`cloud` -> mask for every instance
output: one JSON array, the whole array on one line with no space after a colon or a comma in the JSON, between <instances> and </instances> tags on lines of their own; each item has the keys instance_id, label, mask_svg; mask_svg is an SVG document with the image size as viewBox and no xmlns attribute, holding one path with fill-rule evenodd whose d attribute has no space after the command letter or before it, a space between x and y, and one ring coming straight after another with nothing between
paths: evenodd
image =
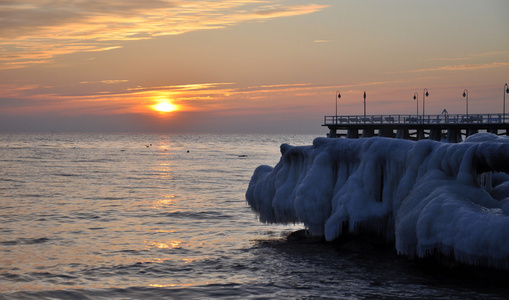
<instances>
[{"instance_id":1,"label":"cloud","mask_svg":"<svg viewBox=\"0 0 509 300\"><path fill-rule=\"evenodd\" d=\"M215 1L210 0L192 1L155 0L151 1L137 0L126 1L120 0L103 1L95 0L56 0L19 0L0 3L0 65L0 69L17 68L27 66L35 62L49 62L53 56L85 51L103 51L119 48L123 41L149 39L159 36L181 34L196 30L222 28L249 21L264 21L269 19L302 15L322 10L328 6L315 4L297 5L282 3L273 4L269 1L245 1L237 0Z\"/></svg>"},{"instance_id":2,"label":"cloud","mask_svg":"<svg viewBox=\"0 0 509 300\"><path fill-rule=\"evenodd\" d=\"M122 79L113 80L109 79L111 80L92 81L83 81L78 83L83 84L95 84L99 83L104 84L114 84L125 83L129 81L130 80L120 80Z\"/></svg>"},{"instance_id":3,"label":"cloud","mask_svg":"<svg viewBox=\"0 0 509 300\"><path fill-rule=\"evenodd\" d=\"M339 88L343 94L351 94L364 90L368 87L390 85L402 82L400 81L364 82L345 84L340 86L324 84L304 83L294 83L267 85L239 86L235 83L229 82L216 82L175 85L151 86L123 87L118 83L125 83L125 80L103 80L101 81L80 82L87 85L86 94L73 93L75 94L57 92L58 87L35 85L20 85L8 84L0 85L0 102L3 108L1 115L26 115L42 113L60 113L68 115L97 114L101 115L134 114L153 114L151 106L161 99L168 99L181 107L180 113L184 112L237 113L246 115L270 112L286 112L290 109L295 110L316 105L308 99L327 99Z\"/></svg>"},{"instance_id":4,"label":"cloud","mask_svg":"<svg viewBox=\"0 0 509 300\"><path fill-rule=\"evenodd\" d=\"M496 62L483 62L489 59L493 61L498 59L505 60L509 51L492 51L488 52L478 53L455 57L443 58L429 58L430 61L447 62L453 63L456 62L473 60L480 63L460 64L456 64L444 65L435 67L393 72L386 72L387 74L410 73L436 72L439 71L468 71L486 69L501 68L509 66L509 62L500 61Z\"/></svg>"},{"instance_id":5,"label":"cloud","mask_svg":"<svg viewBox=\"0 0 509 300\"><path fill-rule=\"evenodd\" d=\"M70 115L93 114L144 114L151 113L150 106L154 104L158 99L165 98L180 106L183 111L222 111L237 110L251 111L260 105L259 101L272 99L282 96L288 98L319 93L330 90L329 86L310 84L288 84L239 87L234 83L202 83L181 85L136 87L121 90L109 89L115 83L123 83L125 80L105 80L80 83L94 85L95 89L87 89L87 94L69 94L57 93L55 89L38 85L0 85L0 103L4 104L2 114L13 115L22 115L47 112L57 112ZM279 103L267 100L263 106L279 106Z\"/></svg>"},{"instance_id":6,"label":"cloud","mask_svg":"<svg viewBox=\"0 0 509 300\"><path fill-rule=\"evenodd\" d=\"M47 88L49 87L47 87L35 84L19 85L21 84L0 84L0 99L9 98L24 98L34 93L36 93L42 89Z\"/></svg>"},{"instance_id":7,"label":"cloud","mask_svg":"<svg viewBox=\"0 0 509 300\"><path fill-rule=\"evenodd\" d=\"M25 61L21 61L7 62L3 64L0 64L0 70L2 69L6 70L7 69L12 69L23 68L30 65L39 64L46 64L51 62L51 60L23 60Z\"/></svg>"},{"instance_id":8,"label":"cloud","mask_svg":"<svg viewBox=\"0 0 509 300\"><path fill-rule=\"evenodd\" d=\"M483 58L500 56L504 56L508 54L509 54L509 51L489 51L491 52L486 52L467 55L457 57L447 58L432 58L429 60L436 61L455 61L470 60L478 58Z\"/></svg>"},{"instance_id":9,"label":"cloud","mask_svg":"<svg viewBox=\"0 0 509 300\"><path fill-rule=\"evenodd\" d=\"M252 15L259 16L266 18L286 17L291 16L306 14L312 13L320 10L326 7L326 5L308 4L310 5L298 5L283 7L273 7L266 9L254 11Z\"/></svg>"},{"instance_id":10,"label":"cloud","mask_svg":"<svg viewBox=\"0 0 509 300\"><path fill-rule=\"evenodd\" d=\"M115 84L128 82L128 80L102 80L101 83L106 84Z\"/></svg>"},{"instance_id":11,"label":"cloud","mask_svg":"<svg viewBox=\"0 0 509 300\"><path fill-rule=\"evenodd\" d=\"M495 63L477 64L471 64L453 65L431 68L420 69L408 71L406 72L413 72L411 73L420 72L443 71L461 71L470 70L489 69L494 68L505 67L509 66L509 63L503 62L493 62Z\"/></svg>"}]
</instances>

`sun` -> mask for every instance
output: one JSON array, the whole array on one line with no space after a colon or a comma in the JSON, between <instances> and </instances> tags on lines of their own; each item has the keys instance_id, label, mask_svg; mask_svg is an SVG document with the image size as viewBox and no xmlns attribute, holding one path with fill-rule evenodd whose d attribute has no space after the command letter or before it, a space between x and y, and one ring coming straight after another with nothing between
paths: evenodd
<instances>
[{"instance_id":1,"label":"sun","mask_svg":"<svg viewBox=\"0 0 509 300\"><path fill-rule=\"evenodd\" d=\"M158 103L154 105L153 105L150 107L156 111L163 113L170 112L178 110L178 105L172 104L170 100L164 99L166 100L158 100Z\"/></svg>"}]
</instances>

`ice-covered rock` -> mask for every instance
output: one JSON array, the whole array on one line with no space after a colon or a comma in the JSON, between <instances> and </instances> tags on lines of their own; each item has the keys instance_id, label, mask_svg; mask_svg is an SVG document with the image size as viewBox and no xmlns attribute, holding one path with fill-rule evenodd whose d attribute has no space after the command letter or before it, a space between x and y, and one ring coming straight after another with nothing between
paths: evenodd
<instances>
[{"instance_id":1,"label":"ice-covered rock","mask_svg":"<svg viewBox=\"0 0 509 300\"><path fill-rule=\"evenodd\" d=\"M247 202L259 216L260 221L270 223L303 223L312 233L324 235L327 240L334 240L343 234L345 230L351 233L375 233L394 243L398 253L422 257L436 252L455 257L458 261L470 264L492 266L509 269L509 175L509 139L491 134L478 134L470 137L462 143L454 144L426 140L414 141L386 138L338 139L320 138L315 139L312 146L299 146L281 145L282 158L274 168L264 165L257 168L252 176L246 195Z\"/></svg>"}]
</instances>

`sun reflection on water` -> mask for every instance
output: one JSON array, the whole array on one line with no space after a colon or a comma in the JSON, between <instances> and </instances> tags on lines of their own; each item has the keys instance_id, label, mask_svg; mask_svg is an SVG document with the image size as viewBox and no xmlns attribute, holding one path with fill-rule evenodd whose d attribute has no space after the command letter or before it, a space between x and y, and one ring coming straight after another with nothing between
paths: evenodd
<instances>
[{"instance_id":1,"label":"sun reflection on water","mask_svg":"<svg viewBox=\"0 0 509 300\"><path fill-rule=\"evenodd\" d=\"M185 258L181 260L183 260L185 264L187 264L199 261L205 259L211 259L208 257L205 257L201 258Z\"/></svg>"},{"instance_id":2,"label":"sun reflection on water","mask_svg":"<svg viewBox=\"0 0 509 300\"><path fill-rule=\"evenodd\" d=\"M160 249L177 249L181 248L180 246L182 243L182 241L174 240L163 243L164 242L145 242L147 243L151 246L153 246Z\"/></svg>"},{"instance_id":3,"label":"sun reflection on water","mask_svg":"<svg viewBox=\"0 0 509 300\"><path fill-rule=\"evenodd\" d=\"M163 209L167 209L175 205L175 198L176 198L175 194L164 194L162 195L163 199L159 199L155 201L154 202L152 207L150 208L155 209L161 210Z\"/></svg>"},{"instance_id":4,"label":"sun reflection on water","mask_svg":"<svg viewBox=\"0 0 509 300\"><path fill-rule=\"evenodd\" d=\"M198 281L193 283L189 283L183 284L185 283L179 284L149 284L150 287L162 288L169 287L189 287L201 285L203 286L211 283L208 281Z\"/></svg>"}]
</instances>

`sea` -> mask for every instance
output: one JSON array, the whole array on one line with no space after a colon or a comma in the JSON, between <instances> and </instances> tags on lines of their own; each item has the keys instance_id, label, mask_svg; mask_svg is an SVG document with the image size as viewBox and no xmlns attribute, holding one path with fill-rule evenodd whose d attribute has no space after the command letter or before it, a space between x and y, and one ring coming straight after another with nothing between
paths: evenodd
<instances>
[{"instance_id":1,"label":"sea","mask_svg":"<svg viewBox=\"0 0 509 300\"><path fill-rule=\"evenodd\" d=\"M438 264L438 259L420 259L398 256L392 246L366 239L337 242L325 242L319 237L308 237L302 233L303 224L262 224L246 203L245 193L254 170L259 165L276 165L280 158L279 146L283 143L294 145L311 145L315 135L216 135L47 133L43 134L0 134L0 299L503 299L509 297L507 273L497 270Z\"/></svg>"}]
</instances>

